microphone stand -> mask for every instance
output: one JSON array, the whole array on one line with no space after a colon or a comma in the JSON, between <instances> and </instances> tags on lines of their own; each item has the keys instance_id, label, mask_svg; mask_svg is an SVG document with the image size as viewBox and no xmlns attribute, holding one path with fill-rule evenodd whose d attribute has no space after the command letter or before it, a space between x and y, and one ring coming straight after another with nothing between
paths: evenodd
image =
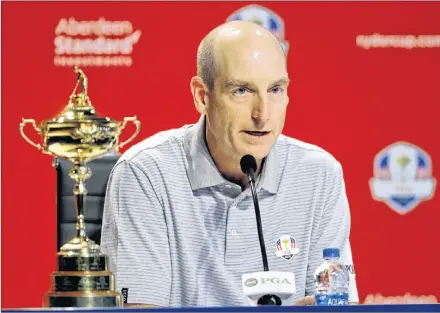
<instances>
[{"instance_id":1,"label":"microphone stand","mask_svg":"<svg viewBox=\"0 0 440 313\"><path fill-rule=\"evenodd\" d=\"M262 254L262 258L264 271L269 271L267 256L264 239L263 234L261 218L259 205L257 196L256 192L255 181L254 176L255 178L255 174L254 171L251 167L248 171L248 178L250 187L252 194L254 206L255 207L256 219L259 240Z\"/></svg>"}]
</instances>

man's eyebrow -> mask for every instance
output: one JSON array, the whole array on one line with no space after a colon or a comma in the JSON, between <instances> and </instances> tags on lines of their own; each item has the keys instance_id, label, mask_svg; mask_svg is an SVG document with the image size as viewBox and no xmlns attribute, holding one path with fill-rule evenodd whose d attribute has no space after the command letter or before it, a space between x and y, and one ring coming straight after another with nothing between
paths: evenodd
<instances>
[{"instance_id":1,"label":"man's eyebrow","mask_svg":"<svg viewBox=\"0 0 440 313\"><path fill-rule=\"evenodd\" d=\"M255 88L255 85L251 83L238 79L229 79L224 84L226 88L235 87L254 88ZM287 78L282 78L270 84L271 87L275 86L284 85L288 85L290 80Z\"/></svg>"},{"instance_id":2,"label":"man's eyebrow","mask_svg":"<svg viewBox=\"0 0 440 313\"><path fill-rule=\"evenodd\" d=\"M276 81L269 85L271 86L288 85L290 81L289 78L283 78L281 79L280 79Z\"/></svg>"},{"instance_id":3,"label":"man's eyebrow","mask_svg":"<svg viewBox=\"0 0 440 313\"><path fill-rule=\"evenodd\" d=\"M228 88L231 87L248 87L246 88L254 87L254 85L248 82L238 79L230 79L226 81L224 85Z\"/></svg>"}]
</instances>

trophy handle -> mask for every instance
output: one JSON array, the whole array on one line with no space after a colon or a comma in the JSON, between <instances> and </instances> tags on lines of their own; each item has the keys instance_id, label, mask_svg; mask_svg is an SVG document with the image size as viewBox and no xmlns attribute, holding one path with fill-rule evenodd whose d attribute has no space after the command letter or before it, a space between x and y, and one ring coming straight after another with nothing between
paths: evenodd
<instances>
[{"instance_id":1,"label":"trophy handle","mask_svg":"<svg viewBox=\"0 0 440 313\"><path fill-rule=\"evenodd\" d=\"M26 119L22 118L22 122L20 124L20 132L23 138L30 144L35 147L39 150L42 150L42 148L40 144L37 144L35 143L31 140L27 136L24 131L24 126L25 128L26 124L31 123L34 129L38 132L40 132L40 130L36 125L36 123L34 119Z\"/></svg>"},{"instance_id":2,"label":"trophy handle","mask_svg":"<svg viewBox=\"0 0 440 313\"><path fill-rule=\"evenodd\" d=\"M121 127L120 132L122 132L128 122L132 122L135 124L136 128L135 132L134 133L130 138L123 142L118 145L117 148L119 149L121 148L134 139L138 134L140 130L141 124L139 120L137 120L136 116L132 116L134 117L125 117L123 123Z\"/></svg>"}]
</instances>

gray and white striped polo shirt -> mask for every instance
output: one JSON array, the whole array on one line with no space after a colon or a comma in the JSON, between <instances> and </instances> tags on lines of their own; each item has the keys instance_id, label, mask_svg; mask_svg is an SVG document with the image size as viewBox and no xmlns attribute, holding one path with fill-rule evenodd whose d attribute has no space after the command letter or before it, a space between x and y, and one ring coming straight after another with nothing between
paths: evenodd
<instances>
[{"instance_id":1,"label":"gray and white striped polo shirt","mask_svg":"<svg viewBox=\"0 0 440 313\"><path fill-rule=\"evenodd\" d=\"M110 177L106 197L103 220L101 246L110 259L110 270L114 272L117 289L127 288L127 303L141 303L169 307L196 306L239 306L246 305L242 290L241 274L263 270L261 253L251 192L224 179L216 168L204 142L204 118L200 117L199 123L159 133L134 146L121 156ZM341 249L342 258L345 264L352 265L351 251L349 241L350 215L341 166L330 154L315 146L281 135L266 159L257 186L265 243L270 270L291 271L295 274L297 291L295 301L313 293L313 273L322 261L322 250L327 247L337 247ZM288 260L276 255L278 239L294 238L298 253ZM350 292L351 301L358 301L355 283Z\"/></svg>"}]
</instances>

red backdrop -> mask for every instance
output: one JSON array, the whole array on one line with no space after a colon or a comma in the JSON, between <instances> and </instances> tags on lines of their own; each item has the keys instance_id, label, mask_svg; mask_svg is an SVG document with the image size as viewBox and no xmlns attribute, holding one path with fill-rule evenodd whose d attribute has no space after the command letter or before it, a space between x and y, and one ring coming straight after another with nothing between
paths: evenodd
<instances>
[{"instance_id":1,"label":"red backdrop","mask_svg":"<svg viewBox=\"0 0 440 313\"><path fill-rule=\"evenodd\" d=\"M289 42L288 63L292 83L289 88L290 104L284 133L318 145L332 153L343 165L352 214L352 245L361 302L437 301L440 297L438 262L440 251L437 241L440 235L440 199L432 192L432 198L422 202L406 214L400 214L383 202L374 199L369 186L375 155L389 145L399 141L405 141L420 147L432 158L432 177L439 177L440 150L438 138L440 131L440 39L440 3L258 3L280 15L285 24L285 40ZM195 73L195 60L198 43L209 30L222 23L234 12L251 3L217 3L136 2L126 3L2 3L2 8L2 293L2 307L28 307L41 305L43 294L49 289L51 272L55 269L56 241L56 195L55 174L50 157L39 152L24 141L18 130L22 117L40 121L51 118L63 109L75 84L75 76L71 66L60 66L66 54L81 51L96 59L82 59L80 66L89 78L89 94L94 105L101 114L121 120L126 116L136 115L142 123L142 130L135 142L158 131L195 122L198 116L193 106L188 82ZM113 60L97 59L93 52L106 44L103 39L94 46L84 40L97 38L84 22L81 29L64 26L62 20L97 21L102 17L107 21L127 21L102 28L104 37L111 40L126 39L111 46L105 55ZM430 174L429 161L425 168L425 177ZM121 64L105 66L105 62L117 62ZM389 35L412 36L400 38Z\"/></svg>"}]
</instances>

